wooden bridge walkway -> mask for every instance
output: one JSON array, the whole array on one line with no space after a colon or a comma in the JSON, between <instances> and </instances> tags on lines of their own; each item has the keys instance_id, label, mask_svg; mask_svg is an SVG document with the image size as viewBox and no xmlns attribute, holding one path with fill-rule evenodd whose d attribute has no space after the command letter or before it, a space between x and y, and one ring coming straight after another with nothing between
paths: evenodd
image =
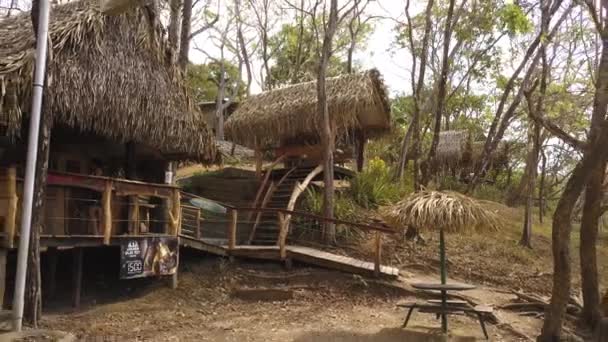
<instances>
[{"instance_id":1,"label":"wooden bridge walkway","mask_svg":"<svg viewBox=\"0 0 608 342\"><path fill-rule=\"evenodd\" d=\"M224 204L225 212L222 216L211 216L206 218L201 209L190 205L182 204L181 209L180 240L181 246L207 252L216 255L281 261L288 264L294 261L322 267L361 275L388 278L397 278L399 269L381 264L382 239L384 235L395 234L395 230L385 226L351 222L319 216L310 213L279 208L239 208ZM375 248L373 262L365 261L324 251L314 248L301 246L297 240L288 242L288 237L292 229L290 227L291 217L296 217L302 219L313 220L319 224L329 222L363 230L372 233ZM250 231L257 221L252 219L258 214L272 215L276 217L278 229L273 233L276 235L263 243L256 244L250 237ZM182 199L201 198L193 194L182 193Z\"/></svg>"},{"instance_id":2,"label":"wooden bridge walkway","mask_svg":"<svg viewBox=\"0 0 608 342\"><path fill-rule=\"evenodd\" d=\"M379 272L374 263L365 261L350 257L327 252L318 249L302 246L290 245L285 247L286 251L286 260L290 260L321 267L370 277L375 276L394 279L398 277L399 272L398 268L383 265L379 265ZM274 260L278 261L282 261L279 245L237 245L231 251L227 244L219 245L215 243L217 241L207 241L189 236L181 235L180 240L181 246L198 250L221 256L233 256L254 259Z\"/></svg>"}]
</instances>

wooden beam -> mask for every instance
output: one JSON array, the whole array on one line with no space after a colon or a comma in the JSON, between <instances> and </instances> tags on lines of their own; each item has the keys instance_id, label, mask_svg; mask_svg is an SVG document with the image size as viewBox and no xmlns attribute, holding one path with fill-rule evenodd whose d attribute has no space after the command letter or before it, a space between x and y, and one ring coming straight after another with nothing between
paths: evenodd
<instances>
[{"instance_id":1,"label":"wooden beam","mask_svg":"<svg viewBox=\"0 0 608 342\"><path fill-rule=\"evenodd\" d=\"M381 268L380 270L381 264L381 250L382 238L382 234L380 231L376 231L375 234L375 245L374 266L374 275L375 277L379 277L381 273Z\"/></svg>"},{"instance_id":2,"label":"wooden beam","mask_svg":"<svg viewBox=\"0 0 608 342\"><path fill-rule=\"evenodd\" d=\"M278 216L279 234L277 243L279 247L280 256L280 260L285 261L287 257L286 245L287 231L287 226L284 213L278 212L277 215Z\"/></svg>"},{"instance_id":3,"label":"wooden beam","mask_svg":"<svg viewBox=\"0 0 608 342\"><path fill-rule=\"evenodd\" d=\"M6 249L2 248L1 250L0 248L0 310L4 309L3 308L5 294L7 277L6 276L6 271L7 257L8 249Z\"/></svg>"},{"instance_id":4,"label":"wooden beam","mask_svg":"<svg viewBox=\"0 0 608 342\"><path fill-rule=\"evenodd\" d=\"M365 133L361 130L357 130L356 134L355 132L356 138L356 156L357 160L356 163L357 167L357 171L360 172L363 170L364 162L365 145L366 143Z\"/></svg>"},{"instance_id":5,"label":"wooden beam","mask_svg":"<svg viewBox=\"0 0 608 342\"><path fill-rule=\"evenodd\" d=\"M129 218L130 216L129 223L129 228L130 226L129 233L131 234L135 234L135 235L139 234L139 215L140 217L139 199L137 195L129 196Z\"/></svg>"},{"instance_id":6,"label":"wooden beam","mask_svg":"<svg viewBox=\"0 0 608 342\"><path fill-rule=\"evenodd\" d=\"M179 189L174 189L173 192L170 215L171 225L170 223L171 228L171 232L168 233L172 235L178 236L180 232L181 224L181 210L180 203L181 199Z\"/></svg>"},{"instance_id":7,"label":"wooden beam","mask_svg":"<svg viewBox=\"0 0 608 342\"><path fill-rule=\"evenodd\" d=\"M285 157L286 156L281 156L275 160L271 165L267 167L266 172L264 176L264 178L256 194L252 207L257 207L261 196L262 196L263 191L267 184L274 166L284 159ZM248 222L249 221L251 220L253 216L253 212L250 212L247 218Z\"/></svg>"},{"instance_id":8,"label":"wooden beam","mask_svg":"<svg viewBox=\"0 0 608 342\"><path fill-rule=\"evenodd\" d=\"M237 228L238 214L237 210L233 209L229 211L230 221L229 219L228 234L228 244L229 250L234 250L236 246L236 236Z\"/></svg>"},{"instance_id":9,"label":"wooden beam","mask_svg":"<svg viewBox=\"0 0 608 342\"><path fill-rule=\"evenodd\" d=\"M83 257L83 248L75 248L73 252L73 297L73 305L76 309L80 307L81 295L82 279Z\"/></svg>"},{"instance_id":10,"label":"wooden beam","mask_svg":"<svg viewBox=\"0 0 608 342\"><path fill-rule=\"evenodd\" d=\"M261 178L262 166L263 162L262 153L260 148L257 142L255 144L254 154L255 158L255 174L257 179Z\"/></svg>"},{"instance_id":11,"label":"wooden beam","mask_svg":"<svg viewBox=\"0 0 608 342\"><path fill-rule=\"evenodd\" d=\"M297 182L291 195L287 206L286 210L293 211L297 200L300 195L306 188L311 181L319 174L323 171L323 165L319 165L309 173L302 183ZM286 225L286 229L288 232L291 218L291 214L285 215L284 224Z\"/></svg>"},{"instance_id":12,"label":"wooden beam","mask_svg":"<svg viewBox=\"0 0 608 342\"><path fill-rule=\"evenodd\" d=\"M15 239L16 229L16 222L18 201L17 192L17 186L16 167L12 166L8 168L7 181L7 193L9 198L8 203L8 207L6 227L7 239L7 248L13 248Z\"/></svg>"},{"instance_id":13,"label":"wooden beam","mask_svg":"<svg viewBox=\"0 0 608 342\"><path fill-rule=\"evenodd\" d=\"M111 207L112 195L112 181L106 181L104 191L102 195L103 217L104 239L104 244L109 246L112 230L112 211Z\"/></svg>"},{"instance_id":14,"label":"wooden beam","mask_svg":"<svg viewBox=\"0 0 608 342\"><path fill-rule=\"evenodd\" d=\"M252 244L251 243L255 237L255 233L258 226L260 222L262 214L264 213L260 212L257 212L259 213L256 213L255 221L253 226L248 240L248 244ZM260 207L264 208L267 204L272 196L276 188L274 184L275 183L271 183L264 197L260 206Z\"/></svg>"},{"instance_id":15,"label":"wooden beam","mask_svg":"<svg viewBox=\"0 0 608 342\"><path fill-rule=\"evenodd\" d=\"M201 212L200 208L195 208L197 209L196 214L196 230L195 235L196 239L201 239L201 234L202 236L201 229Z\"/></svg>"},{"instance_id":16,"label":"wooden beam","mask_svg":"<svg viewBox=\"0 0 608 342\"><path fill-rule=\"evenodd\" d=\"M48 264L47 275L48 277L46 283L47 290L45 293L45 297L48 301L48 299L53 299L56 293L57 277L56 277L58 261L58 251L56 247L48 248L46 255L47 255Z\"/></svg>"}]
</instances>

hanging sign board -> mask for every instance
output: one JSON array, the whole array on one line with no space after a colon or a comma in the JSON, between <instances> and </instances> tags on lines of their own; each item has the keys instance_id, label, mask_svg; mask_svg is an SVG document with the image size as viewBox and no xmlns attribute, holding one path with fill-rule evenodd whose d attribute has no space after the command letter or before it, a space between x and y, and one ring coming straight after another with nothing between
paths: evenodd
<instances>
[{"instance_id":1,"label":"hanging sign board","mask_svg":"<svg viewBox=\"0 0 608 342\"><path fill-rule=\"evenodd\" d=\"M178 242L177 237L165 236L161 237L137 237L125 239L121 243L120 279L126 279L139 278L153 276L171 275L176 273L178 265Z\"/></svg>"}]
</instances>

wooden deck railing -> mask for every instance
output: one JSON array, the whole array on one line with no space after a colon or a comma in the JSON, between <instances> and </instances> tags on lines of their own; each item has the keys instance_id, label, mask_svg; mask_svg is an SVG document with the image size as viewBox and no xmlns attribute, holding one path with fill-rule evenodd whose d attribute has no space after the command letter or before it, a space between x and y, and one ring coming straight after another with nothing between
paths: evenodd
<instances>
[{"instance_id":1,"label":"wooden deck railing","mask_svg":"<svg viewBox=\"0 0 608 342\"><path fill-rule=\"evenodd\" d=\"M255 224L255 221L245 219L252 216L244 213L274 213L277 217L277 224L279 228L276 240L276 244L279 248L280 258L284 261L287 257L287 238L289 234L290 226L286 219L287 216L298 217L316 220L321 223L329 223L345 225L358 228L370 232L374 232L374 273L380 274L383 235L391 235L397 233L397 230L391 227L383 225L375 225L348 221L334 218L330 218L302 211L282 209L283 208L267 208L237 207L222 203L219 203L227 209L227 213L225 223L225 230L226 244L229 252L235 250L239 245L237 238L237 232L239 224ZM188 236L192 238L200 239L203 234L205 220L199 208L182 204L182 215L184 218L189 217L196 217L196 224L184 224L182 230L182 235ZM196 198L197 196L192 194L182 193L184 198ZM238 221L240 217L245 218L243 221Z\"/></svg>"}]
</instances>

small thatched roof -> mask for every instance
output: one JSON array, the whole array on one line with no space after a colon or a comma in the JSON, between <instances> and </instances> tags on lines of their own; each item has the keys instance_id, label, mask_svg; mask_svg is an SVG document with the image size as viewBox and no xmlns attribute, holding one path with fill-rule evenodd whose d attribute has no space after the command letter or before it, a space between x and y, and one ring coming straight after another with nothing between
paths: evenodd
<instances>
[{"instance_id":1,"label":"small thatched roof","mask_svg":"<svg viewBox=\"0 0 608 342\"><path fill-rule=\"evenodd\" d=\"M55 123L75 128L83 132L91 132L115 141L124 142L132 141L155 148L167 155L179 158L191 158L209 161L215 157L215 143L202 118L191 101L183 84L181 75L174 66L169 63L165 41L157 27L151 24L143 8L118 16L105 16L98 11L99 1L83 0L53 7L51 12L49 58L44 105L45 115L52 115ZM4 126L4 133L0 128L0 134L7 134L14 139L19 136L24 115L29 110L35 54L35 40L28 12L0 21L0 126Z\"/></svg>"},{"instance_id":2,"label":"small thatched roof","mask_svg":"<svg viewBox=\"0 0 608 342\"><path fill-rule=\"evenodd\" d=\"M440 132L436 153L436 159L440 165L455 165L460 163L470 157L471 145L471 136L469 132L465 130L453 130L451 131L446 131Z\"/></svg>"},{"instance_id":3,"label":"small thatched roof","mask_svg":"<svg viewBox=\"0 0 608 342\"><path fill-rule=\"evenodd\" d=\"M498 218L493 212L483 207L479 201L456 192L426 191L422 191L411 194L403 200L383 210L383 215L392 225L404 227L411 225L419 229L428 229L435 230L444 229L445 231L460 232L483 230L497 230L499 226Z\"/></svg>"},{"instance_id":4,"label":"small thatched roof","mask_svg":"<svg viewBox=\"0 0 608 342\"><path fill-rule=\"evenodd\" d=\"M322 117L317 110L317 97L316 82L306 82L262 93L244 100L225 123L225 132L231 140L255 148L255 141L262 146L280 146L282 141L298 139L300 137L318 137L322 126ZM387 92L379 72L375 69L362 73L344 75L327 79L327 95L329 111L335 120L338 135L344 135L355 129L363 129L369 137L388 131L390 127L390 108Z\"/></svg>"}]
</instances>

